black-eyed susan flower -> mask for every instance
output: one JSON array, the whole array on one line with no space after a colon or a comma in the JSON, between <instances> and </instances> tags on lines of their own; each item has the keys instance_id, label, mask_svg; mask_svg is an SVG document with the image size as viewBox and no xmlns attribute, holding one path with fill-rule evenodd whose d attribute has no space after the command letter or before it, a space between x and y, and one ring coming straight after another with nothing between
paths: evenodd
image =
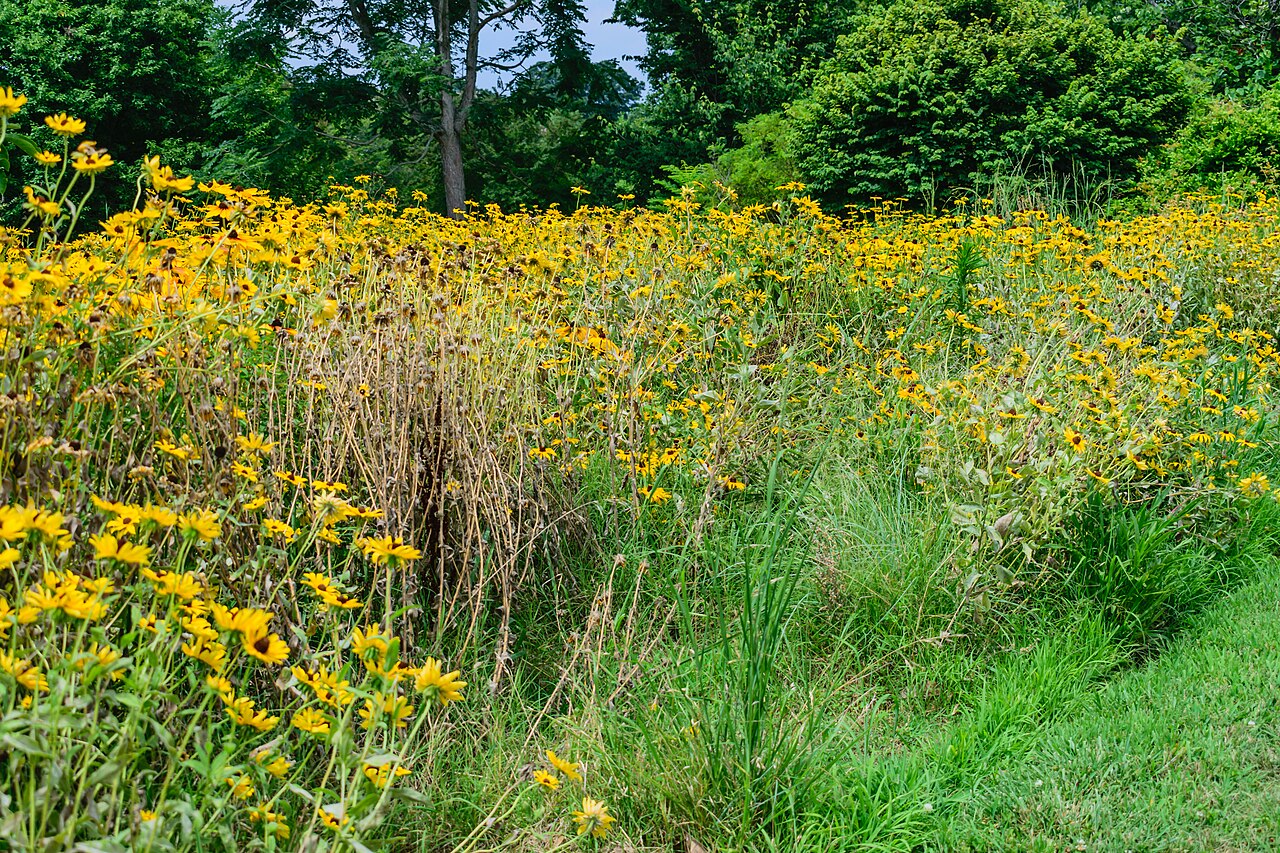
<instances>
[{"instance_id":1,"label":"black-eyed susan flower","mask_svg":"<svg viewBox=\"0 0 1280 853\"><path fill-rule=\"evenodd\" d=\"M85 142L80 144L72 155L71 167L81 174L94 175L101 173L114 164L113 157L103 149L97 148L95 143Z\"/></svg>"},{"instance_id":2,"label":"black-eyed susan flower","mask_svg":"<svg viewBox=\"0 0 1280 853\"><path fill-rule=\"evenodd\" d=\"M151 551L150 547L121 541L111 534L102 534L89 537L89 543L94 549L94 559L101 560L110 560L129 565L144 566L149 563Z\"/></svg>"},{"instance_id":3,"label":"black-eyed susan flower","mask_svg":"<svg viewBox=\"0 0 1280 853\"><path fill-rule=\"evenodd\" d=\"M1265 473L1255 472L1237 481L1238 489L1244 497L1253 499L1266 496L1270 490L1269 479Z\"/></svg>"},{"instance_id":4,"label":"black-eyed susan flower","mask_svg":"<svg viewBox=\"0 0 1280 853\"><path fill-rule=\"evenodd\" d=\"M290 525L282 521L275 519L265 519L262 526L273 536L281 539L286 543L292 543L297 537L297 531Z\"/></svg>"},{"instance_id":5,"label":"black-eyed susan flower","mask_svg":"<svg viewBox=\"0 0 1280 853\"><path fill-rule=\"evenodd\" d=\"M578 835L589 834L598 838L605 838L616 819L610 815L604 803L584 796L581 809L573 813L573 818L577 826Z\"/></svg>"},{"instance_id":6,"label":"black-eyed susan flower","mask_svg":"<svg viewBox=\"0 0 1280 853\"><path fill-rule=\"evenodd\" d=\"M252 797L255 791L252 781L248 776L242 775L229 776L225 781L231 790L231 795L238 800L244 800Z\"/></svg>"},{"instance_id":7,"label":"black-eyed susan flower","mask_svg":"<svg viewBox=\"0 0 1280 853\"><path fill-rule=\"evenodd\" d=\"M442 673L441 663L433 657L428 657L422 666L418 668L414 683L415 689L423 694L428 701L437 701L443 706L463 699L462 690L468 684L459 678L461 672L456 670L446 674Z\"/></svg>"},{"instance_id":8,"label":"black-eyed susan flower","mask_svg":"<svg viewBox=\"0 0 1280 853\"><path fill-rule=\"evenodd\" d=\"M84 132L86 126L85 121L68 116L65 112L45 117L44 122L47 127L59 136L68 137L74 136Z\"/></svg>"},{"instance_id":9,"label":"black-eyed susan flower","mask_svg":"<svg viewBox=\"0 0 1280 853\"><path fill-rule=\"evenodd\" d=\"M331 732L331 721L325 714L318 710L310 708L304 708L294 714L291 721L292 726L308 734L325 735Z\"/></svg>"},{"instance_id":10,"label":"black-eyed susan flower","mask_svg":"<svg viewBox=\"0 0 1280 853\"><path fill-rule=\"evenodd\" d=\"M557 756L555 752L548 749L545 753L547 760L554 768L572 781L582 781L582 777L579 771L580 763L567 761Z\"/></svg>"},{"instance_id":11,"label":"black-eyed susan flower","mask_svg":"<svg viewBox=\"0 0 1280 853\"><path fill-rule=\"evenodd\" d=\"M61 205L38 193L31 186L25 186L23 190L25 198L24 208L31 212L48 219L59 216L61 212Z\"/></svg>"},{"instance_id":12,"label":"black-eyed susan flower","mask_svg":"<svg viewBox=\"0 0 1280 853\"><path fill-rule=\"evenodd\" d=\"M289 645L275 633L268 633L265 628L249 633L242 634L242 647L246 653L268 665L277 666L284 662L287 658L289 653Z\"/></svg>"},{"instance_id":13,"label":"black-eyed susan flower","mask_svg":"<svg viewBox=\"0 0 1280 853\"><path fill-rule=\"evenodd\" d=\"M335 832L341 831L351 820L345 816L341 804L332 804L321 807L317 809L317 814L323 824L329 829Z\"/></svg>"},{"instance_id":14,"label":"black-eyed susan flower","mask_svg":"<svg viewBox=\"0 0 1280 853\"><path fill-rule=\"evenodd\" d=\"M369 537L356 538L355 543L361 550L375 565L396 564L420 559L422 555L420 551L404 543L402 538L389 536L381 538Z\"/></svg>"},{"instance_id":15,"label":"black-eyed susan flower","mask_svg":"<svg viewBox=\"0 0 1280 853\"><path fill-rule=\"evenodd\" d=\"M251 823L262 823L265 831L273 835L280 840L287 840L291 834L286 815L271 810L268 805L264 804L249 810L249 818Z\"/></svg>"},{"instance_id":16,"label":"black-eyed susan flower","mask_svg":"<svg viewBox=\"0 0 1280 853\"><path fill-rule=\"evenodd\" d=\"M28 99L25 95L15 94L11 87L0 87L0 118L8 118L17 114Z\"/></svg>"},{"instance_id":17,"label":"black-eyed susan flower","mask_svg":"<svg viewBox=\"0 0 1280 853\"><path fill-rule=\"evenodd\" d=\"M405 728L415 709L405 698L394 693L384 693L378 690L371 698L366 700L364 706L358 711L362 721L362 727L368 729L383 719L390 728Z\"/></svg>"},{"instance_id":18,"label":"black-eyed susan flower","mask_svg":"<svg viewBox=\"0 0 1280 853\"><path fill-rule=\"evenodd\" d=\"M245 726L264 732L272 730L279 721L279 717L270 715L263 709L255 709L255 701L246 697L235 697L229 702L224 701L226 714L238 725Z\"/></svg>"},{"instance_id":19,"label":"black-eyed susan flower","mask_svg":"<svg viewBox=\"0 0 1280 853\"><path fill-rule=\"evenodd\" d=\"M179 516L178 521L179 529L185 536L203 541L212 541L221 536L222 530L221 525L216 514L209 509L198 509Z\"/></svg>"},{"instance_id":20,"label":"black-eyed susan flower","mask_svg":"<svg viewBox=\"0 0 1280 853\"><path fill-rule=\"evenodd\" d=\"M408 775L412 772L406 767L399 765L394 767L389 763L378 764L376 765L367 763L362 766L362 773L373 785L379 788L385 788L392 779Z\"/></svg>"}]
</instances>

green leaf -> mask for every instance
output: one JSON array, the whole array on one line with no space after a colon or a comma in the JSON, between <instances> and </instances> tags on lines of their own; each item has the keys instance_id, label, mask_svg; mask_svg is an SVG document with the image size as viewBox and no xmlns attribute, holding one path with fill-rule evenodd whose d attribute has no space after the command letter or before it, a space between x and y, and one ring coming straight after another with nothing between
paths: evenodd
<instances>
[{"instance_id":1,"label":"green leaf","mask_svg":"<svg viewBox=\"0 0 1280 853\"><path fill-rule=\"evenodd\" d=\"M24 135L15 133L8 133L5 138L12 142L21 151L29 156L34 157L40 150L33 140Z\"/></svg>"}]
</instances>

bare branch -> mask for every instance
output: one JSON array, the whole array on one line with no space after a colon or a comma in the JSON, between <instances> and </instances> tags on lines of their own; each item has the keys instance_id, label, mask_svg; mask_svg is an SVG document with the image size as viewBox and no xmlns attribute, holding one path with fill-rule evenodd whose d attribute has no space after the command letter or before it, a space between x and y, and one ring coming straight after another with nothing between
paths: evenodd
<instances>
[{"instance_id":1,"label":"bare branch","mask_svg":"<svg viewBox=\"0 0 1280 853\"><path fill-rule=\"evenodd\" d=\"M509 15L525 6L531 5L531 0L514 0L510 4L490 14L479 19L477 33L492 23Z\"/></svg>"}]
</instances>

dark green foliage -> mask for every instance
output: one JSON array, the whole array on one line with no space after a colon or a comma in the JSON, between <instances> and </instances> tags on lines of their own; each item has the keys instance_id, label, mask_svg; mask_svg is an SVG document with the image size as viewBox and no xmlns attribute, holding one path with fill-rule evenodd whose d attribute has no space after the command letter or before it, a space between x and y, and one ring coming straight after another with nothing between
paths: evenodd
<instances>
[{"instance_id":1,"label":"dark green foliage","mask_svg":"<svg viewBox=\"0 0 1280 853\"><path fill-rule=\"evenodd\" d=\"M429 169L412 176L396 174L393 154L404 135L387 126L381 134L371 118L370 104L378 96L375 87L363 81L330 74L323 67L288 69L284 45L260 28L222 23L215 28L211 41L214 48L209 70L219 85L208 117L213 140L204 150L195 172L202 178L214 178L236 184L268 187L298 200L320 197L334 180L348 184L356 174L371 173L404 189L418 189L418 179L434 175Z\"/></svg>"},{"instance_id":2,"label":"dark green foliage","mask_svg":"<svg viewBox=\"0 0 1280 853\"><path fill-rule=\"evenodd\" d=\"M575 202L570 188L589 183L594 167L591 161L599 151L599 139L607 130L607 121L570 109L547 107L536 111L519 109L508 98L487 94L478 99L473 114L475 123L468 145L468 156L472 165L471 180L475 197L498 204L508 210L524 205L533 207L557 204L571 209Z\"/></svg>"},{"instance_id":3,"label":"dark green foliage","mask_svg":"<svg viewBox=\"0 0 1280 853\"><path fill-rule=\"evenodd\" d=\"M208 118L214 92L206 64L205 38L215 13L213 0L108 0L80 4L69 0L0 0L0 85L11 86L30 99L21 116L23 129L33 129L37 138L52 145L51 135L43 135L42 116L65 111L88 122L86 137L107 148L120 166L101 176L96 207L117 207L133 199L133 168L144 154L159 149L190 153L192 145L208 138Z\"/></svg>"},{"instance_id":4,"label":"dark green foliage","mask_svg":"<svg viewBox=\"0 0 1280 853\"><path fill-rule=\"evenodd\" d=\"M872 196L926 197L965 187L1011 160L1030 170L1079 172L1087 178L1133 176L1139 157L1161 142L1185 117L1190 101L1171 40L1120 37L1088 13L1068 14L1049 5L1023 0L900 3L861 19L855 32L841 40L838 55L819 72L810 96L792 107L798 164L810 183L831 202L864 202Z\"/></svg>"},{"instance_id":5,"label":"dark green foliage","mask_svg":"<svg viewBox=\"0 0 1280 853\"><path fill-rule=\"evenodd\" d=\"M1280 7L1269 0L1238 0L1228 3L1209 0L1098 0L1086 5L1119 32L1150 33L1160 29L1177 38L1184 56L1194 60L1198 75L1218 93L1242 88L1269 87L1280 70Z\"/></svg>"},{"instance_id":6,"label":"dark green foliage","mask_svg":"<svg viewBox=\"0 0 1280 853\"><path fill-rule=\"evenodd\" d=\"M658 178L667 164L704 162L708 150L716 143L716 128L722 119L726 107L698 94L696 90L672 84L662 87L609 128L604 148L591 181L591 187L600 195L618 193L633 194L642 202L658 192Z\"/></svg>"},{"instance_id":7,"label":"dark green foliage","mask_svg":"<svg viewBox=\"0 0 1280 853\"><path fill-rule=\"evenodd\" d=\"M644 31L649 48L640 63L658 89L646 105L645 122L655 126L658 134L689 153L658 160L658 165L705 162L714 144L733 144L737 138L736 125L760 114L778 110L788 101L804 94L813 71L834 52L836 37L847 30L852 16L866 5L862 0L736 0L707 4L692 4L676 0L618 0L615 17ZM682 104L714 104L714 110L686 111ZM656 152L643 154L646 161L656 159Z\"/></svg>"}]
</instances>

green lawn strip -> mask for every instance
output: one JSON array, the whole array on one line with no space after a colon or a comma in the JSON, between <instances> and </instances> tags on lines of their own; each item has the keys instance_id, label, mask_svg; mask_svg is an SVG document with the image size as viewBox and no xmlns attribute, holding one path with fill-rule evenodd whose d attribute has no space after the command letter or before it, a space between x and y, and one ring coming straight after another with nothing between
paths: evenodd
<instances>
[{"instance_id":1,"label":"green lawn strip","mask_svg":"<svg viewBox=\"0 0 1280 853\"><path fill-rule=\"evenodd\" d=\"M1123 674L1052 723L1017 760L992 763L993 770L978 778L940 830L943 848L963 850L1114 850L1118 851L1265 850L1280 844L1280 565L1273 561L1247 584L1190 622L1171 645L1147 666Z\"/></svg>"}]
</instances>

